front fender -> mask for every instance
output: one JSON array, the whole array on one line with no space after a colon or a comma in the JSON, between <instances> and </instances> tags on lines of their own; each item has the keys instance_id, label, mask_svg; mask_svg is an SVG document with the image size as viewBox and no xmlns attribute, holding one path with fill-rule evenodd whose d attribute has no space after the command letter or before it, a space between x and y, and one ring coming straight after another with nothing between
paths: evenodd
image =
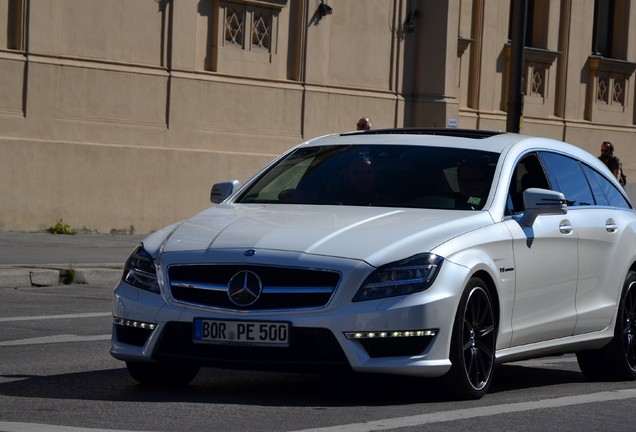
<instances>
[{"instance_id":1,"label":"front fender","mask_svg":"<svg viewBox=\"0 0 636 432\"><path fill-rule=\"evenodd\" d=\"M503 224L494 224L468 233L450 240L431 252L445 257L445 259L469 269L465 285L470 277L480 272L485 272L489 277L494 287L495 302L499 305L497 348L504 348L510 346L512 335L512 307L515 290L515 265L511 234Z\"/></svg>"}]
</instances>

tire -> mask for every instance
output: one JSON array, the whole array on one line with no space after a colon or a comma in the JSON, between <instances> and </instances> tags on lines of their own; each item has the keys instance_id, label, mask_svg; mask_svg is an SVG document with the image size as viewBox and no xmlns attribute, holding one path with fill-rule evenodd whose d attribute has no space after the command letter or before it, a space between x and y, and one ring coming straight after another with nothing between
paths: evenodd
<instances>
[{"instance_id":1,"label":"tire","mask_svg":"<svg viewBox=\"0 0 636 432\"><path fill-rule=\"evenodd\" d=\"M452 397L463 399L481 399L487 392L492 380L495 358L496 330L496 318L492 300L484 282L479 278L471 278L468 283L462 295L453 327L452 332L450 352L451 368L443 379L446 389Z\"/></svg>"},{"instance_id":2,"label":"tire","mask_svg":"<svg viewBox=\"0 0 636 432\"><path fill-rule=\"evenodd\" d=\"M164 362L155 363L149 362L134 362L128 361L126 364L129 374L139 383L144 385L167 386L183 386L189 384L196 376L200 370L200 366L186 361Z\"/></svg>"},{"instance_id":3,"label":"tire","mask_svg":"<svg viewBox=\"0 0 636 432\"><path fill-rule=\"evenodd\" d=\"M587 378L593 381L630 381L636 379L636 272L630 271L626 278L618 308L616 323L614 331L614 336L610 343L601 349L578 352L577 358L580 369Z\"/></svg>"}]
</instances>

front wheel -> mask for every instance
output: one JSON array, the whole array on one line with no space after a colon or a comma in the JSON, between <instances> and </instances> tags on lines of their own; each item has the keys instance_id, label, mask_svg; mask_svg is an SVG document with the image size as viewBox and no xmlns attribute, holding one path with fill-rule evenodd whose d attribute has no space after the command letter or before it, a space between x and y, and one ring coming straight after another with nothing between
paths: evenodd
<instances>
[{"instance_id":1,"label":"front wheel","mask_svg":"<svg viewBox=\"0 0 636 432\"><path fill-rule=\"evenodd\" d=\"M200 370L200 366L186 361L174 361L170 362L164 361L156 363L127 361L126 365L130 375L138 382L145 385L170 386L180 386L189 384L196 376Z\"/></svg>"},{"instance_id":2,"label":"front wheel","mask_svg":"<svg viewBox=\"0 0 636 432\"><path fill-rule=\"evenodd\" d=\"M452 396L464 399L479 399L486 394L491 383L495 357L496 329L495 313L492 300L484 282L479 278L471 278L468 283L462 295L452 332L450 358L452 365L450 371L443 377Z\"/></svg>"},{"instance_id":3,"label":"front wheel","mask_svg":"<svg viewBox=\"0 0 636 432\"><path fill-rule=\"evenodd\" d=\"M630 271L626 277L619 305L613 339L609 344L599 350L590 350L577 353L577 358L580 369L587 378L595 381L606 380L636 380L636 272Z\"/></svg>"}]
</instances>

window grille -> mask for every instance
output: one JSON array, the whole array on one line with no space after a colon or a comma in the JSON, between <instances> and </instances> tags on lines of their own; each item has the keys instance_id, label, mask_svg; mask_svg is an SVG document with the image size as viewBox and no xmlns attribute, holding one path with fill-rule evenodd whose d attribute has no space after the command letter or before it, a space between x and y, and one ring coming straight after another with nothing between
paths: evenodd
<instances>
[{"instance_id":1,"label":"window grille","mask_svg":"<svg viewBox=\"0 0 636 432\"><path fill-rule=\"evenodd\" d=\"M253 14L252 33L252 47L263 48L269 50L271 42L271 22L272 24L271 14L263 12L256 12Z\"/></svg>"},{"instance_id":2,"label":"window grille","mask_svg":"<svg viewBox=\"0 0 636 432\"><path fill-rule=\"evenodd\" d=\"M612 100L614 104L624 105L624 92L623 90L625 86L625 78L614 77L614 83L612 95Z\"/></svg>"},{"instance_id":3,"label":"window grille","mask_svg":"<svg viewBox=\"0 0 636 432\"><path fill-rule=\"evenodd\" d=\"M235 44L243 47L244 27L245 11L236 7L229 7L226 9L225 28L225 41L230 44Z\"/></svg>"},{"instance_id":4,"label":"window grille","mask_svg":"<svg viewBox=\"0 0 636 432\"><path fill-rule=\"evenodd\" d=\"M599 76L597 82L597 103L603 103L607 104L609 100L608 95L608 76Z\"/></svg>"},{"instance_id":5,"label":"window grille","mask_svg":"<svg viewBox=\"0 0 636 432\"><path fill-rule=\"evenodd\" d=\"M544 85L545 87L545 68L539 66L535 66L532 68L531 91L531 95L534 96L545 97Z\"/></svg>"}]
</instances>

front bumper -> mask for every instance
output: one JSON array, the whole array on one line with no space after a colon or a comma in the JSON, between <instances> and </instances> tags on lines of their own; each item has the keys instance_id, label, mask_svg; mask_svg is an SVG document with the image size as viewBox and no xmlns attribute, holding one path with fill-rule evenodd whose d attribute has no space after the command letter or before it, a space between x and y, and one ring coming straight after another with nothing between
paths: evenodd
<instances>
[{"instance_id":1,"label":"front bumper","mask_svg":"<svg viewBox=\"0 0 636 432\"><path fill-rule=\"evenodd\" d=\"M432 377L444 375L451 366L448 353L452 328L460 293L467 277L467 269L447 262L442 268L433 286L426 291L407 296L352 303L350 300L358 288L350 289L346 276L329 306L317 310L235 311L208 308L176 302L167 296L150 293L121 282L115 290L113 331L111 353L117 359L128 361L158 361L174 359L190 359L206 366L276 370L317 370L344 367L355 371ZM291 326L289 347L236 346L194 343L192 330L194 318L207 318L233 320L288 321ZM420 331L405 337L405 331Z\"/></svg>"}]
</instances>

